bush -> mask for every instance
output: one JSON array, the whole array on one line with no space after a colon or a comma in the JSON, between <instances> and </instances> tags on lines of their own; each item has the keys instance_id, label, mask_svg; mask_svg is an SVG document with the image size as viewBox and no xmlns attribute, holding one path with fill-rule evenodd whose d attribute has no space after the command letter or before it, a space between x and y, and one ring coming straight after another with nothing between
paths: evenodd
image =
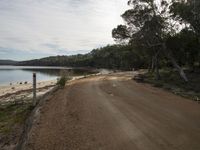
<instances>
[{"instance_id":1,"label":"bush","mask_svg":"<svg viewBox=\"0 0 200 150\"><path fill-rule=\"evenodd\" d=\"M58 80L57 85L58 85L62 87L64 87L66 83L66 81L67 81L65 76L63 76Z\"/></svg>"},{"instance_id":2,"label":"bush","mask_svg":"<svg viewBox=\"0 0 200 150\"><path fill-rule=\"evenodd\" d=\"M71 74L73 74L69 71L63 70L60 72L60 76L61 76L57 82L57 85L61 86L59 87L64 87L67 81L71 79Z\"/></svg>"},{"instance_id":3,"label":"bush","mask_svg":"<svg viewBox=\"0 0 200 150\"><path fill-rule=\"evenodd\" d=\"M152 85L155 87L163 87L163 83L156 82Z\"/></svg>"}]
</instances>

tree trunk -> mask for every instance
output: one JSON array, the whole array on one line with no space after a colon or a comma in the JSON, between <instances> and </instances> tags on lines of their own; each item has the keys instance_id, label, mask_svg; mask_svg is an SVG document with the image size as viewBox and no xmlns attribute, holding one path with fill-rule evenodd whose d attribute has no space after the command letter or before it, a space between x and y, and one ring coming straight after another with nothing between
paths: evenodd
<instances>
[{"instance_id":1,"label":"tree trunk","mask_svg":"<svg viewBox=\"0 0 200 150\"><path fill-rule=\"evenodd\" d=\"M155 56L152 56L152 61L151 68L151 72L154 73L155 71Z\"/></svg>"},{"instance_id":2,"label":"tree trunk","mask_svg":"<svg viewBox=\"0 0 200 150\"><path fill-rule=\"evenodd\" d=\"M160 80L159 66L158 54L156 54L155 59L155 69L156 73L155 71L156 75L156 80Z\"/></svg>"},{"instance_id":3,"label":"tree trunk","mask_svg":"<svg viewBox=\"0 0 200 150\"><path fill-rule=\"evenodd\" d=\"M168 59L172 62L173 66L176 68L180 75L182 79L186 82L188 82L188 79L182 68L178 65L176 61L167 51L166 45L164 44L162 44L163 49L164 53Z\"/></svg>"},{"instance_id":4,"label":"tree trunk","mask_svg":"<svg viewBox=\"0 0 200 150\"><path fill-rule=\"evenodd\" d=\"M148 73L152 72L151 71L151 66L152 62L150 61L149 60L148 69Z\"/></svg>"}]
</instances>

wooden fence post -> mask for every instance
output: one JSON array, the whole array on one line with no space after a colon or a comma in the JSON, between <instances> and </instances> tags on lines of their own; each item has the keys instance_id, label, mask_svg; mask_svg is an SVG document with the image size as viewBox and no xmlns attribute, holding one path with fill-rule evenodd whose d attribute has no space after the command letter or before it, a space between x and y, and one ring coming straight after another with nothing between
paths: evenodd
<instances>
[{"instance_id":1,"label":"wooden fence post","mask_svg":"<svg viewBox=\"0 0 200 150\"><path fill-rule=\"evenodd\" d=\"M36 104L36 73L33 73L33 106L37 105Z\"/></svg>"}]
</instances>

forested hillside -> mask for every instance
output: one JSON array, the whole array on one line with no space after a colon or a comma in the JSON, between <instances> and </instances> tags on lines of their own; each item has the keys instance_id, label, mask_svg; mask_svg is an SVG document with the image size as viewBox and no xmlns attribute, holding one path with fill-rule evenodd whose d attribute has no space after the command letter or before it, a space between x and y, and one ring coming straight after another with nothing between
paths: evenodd
<instances>
[{"instance_id":1,"label":"forested hillside","mask_svg":"<svg viewBox=\"0 0 200 150\"><path fill-rule=\"evenodd\" d=\"M8 60L0 60L0 65L14 65L18 63L16 61Z\"/></svg>"},{"instance_id":2,"label":"forested hillside","mask_svg":"<svg viewBox=\"0 0 200 150\"><path fill-rule=\"evenodd\" d=\"M29 61L25 61L18 63L18 65L49 66L58 66L79 67L85 67L104 68L115 69L130 70L133 68L146 68L148 63L146 56L142 54L142 52L135 49L130 45L110 45L112 46L108 46L97 49L92 50L90 53L84 55L78 54L79 55L65 56L55 56L39 59Z\"/></svg>"}]
</instances>

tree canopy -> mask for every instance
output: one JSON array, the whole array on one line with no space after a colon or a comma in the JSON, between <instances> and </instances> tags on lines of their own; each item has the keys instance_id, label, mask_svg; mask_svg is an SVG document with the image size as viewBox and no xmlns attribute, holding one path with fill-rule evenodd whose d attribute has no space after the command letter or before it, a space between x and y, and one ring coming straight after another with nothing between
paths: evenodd
<instances>
[{"instance_id":1,"label":"tree canopy","mask_svg":"<svg viewBox=\"0 0 200 150\"><path fill-rule=\"evenodd\" d=\"M178 56L183 52L186 59L192 58L192 60L188 60L188 64L193 65L197 58L199 52L197 51L198 47L197 37L193 33L189 31L189 28L182 28L182 31L180 33L176 31L176 24L179 24L178 28L181 29L181 24L183 21L188 23L192 27L194 32L198 33L200 28L199 23L199 11L199 1L197 5L196 0L184 2L183 0L171 0L173 1L165 0L158 1L156 0L129 0L128 3L130 9L126 11L121 15L125 23L124 25L119 25L113 29L112 34L113 38L118 42L125 42L139 49L143 49L148 56L149 61L149 65L153 72L156 70L156 78L159 79L159 67L160 59L167 58L180 74L180 75L185 81L189 81L179 63ZM174 40L175 40L181 44L176 47L171 46L175 45ZM193 15L192 19L189 17L192 13ZM177 55L176 49L177 51L178 49L180 53ZM190 45L193 50L189 50ZM182 42L185 41L185 44ZM189 38L189 40L185 39Z\"/></svg>"}]
</instances>

